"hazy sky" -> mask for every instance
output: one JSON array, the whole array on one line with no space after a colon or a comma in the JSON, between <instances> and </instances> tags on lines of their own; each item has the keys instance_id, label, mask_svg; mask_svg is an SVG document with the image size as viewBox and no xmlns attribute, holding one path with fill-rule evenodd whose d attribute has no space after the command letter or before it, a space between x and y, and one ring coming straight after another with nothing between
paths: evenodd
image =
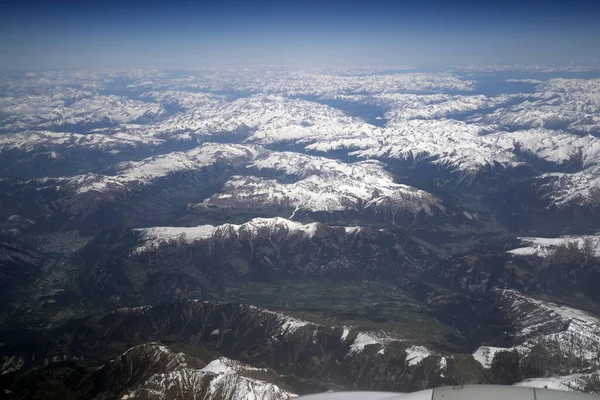
<instances>
[{"instance_id":1,"label":"hazy sky","mask_svg":"<svg viewBox=\"0 0 600 400\"><path fill-rule=\"evenodd\" d=\"M0 69L15 69L118 67L196 67L217 66L240 67L269 66L367 66L413 65L432 66L498 64L578 63L600 63L600 0L543 1L531 0L512 1L388 0L281 0L237 1L121 0L72 0L68 1L0 0Z\"/></svg>"}]
</instances>

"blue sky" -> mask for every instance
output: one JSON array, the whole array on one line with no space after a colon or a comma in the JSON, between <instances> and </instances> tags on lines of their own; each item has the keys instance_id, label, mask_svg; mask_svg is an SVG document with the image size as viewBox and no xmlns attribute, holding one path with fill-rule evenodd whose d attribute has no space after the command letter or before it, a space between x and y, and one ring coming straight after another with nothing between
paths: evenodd
<instances>
[{"instance_id":1,"label":"blue sky","mask_svg":"<svg viewBox=\"0 0 600 400\"><path fill-rule=\"evenodd\" d=\"M438 67L487 64L600 63L600 1L579 0L565 1L533 1L370 0L295 0L224 1L88 0L68 1L0 0L0 69L19 69L117 67L178 67L187 68L212 66L241 67L274 66L377 66L410 65Z\"/></svg>"}]
</instances>

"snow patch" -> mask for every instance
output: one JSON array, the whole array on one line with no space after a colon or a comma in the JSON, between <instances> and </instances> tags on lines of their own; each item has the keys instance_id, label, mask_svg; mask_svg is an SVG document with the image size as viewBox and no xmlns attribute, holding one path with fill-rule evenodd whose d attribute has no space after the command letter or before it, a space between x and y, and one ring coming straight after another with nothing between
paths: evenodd
<instances>
[{"instance_id":1,"label":"snow patch","mask_svg":"<svg viewBox=\"0 0 600 400\"><path fill-rule=\"evenodd\" d=\"M417 365L424 359L428 357L432 354L428 349L422 346L412 346L406 349L407 354L406 361L409 366Z\"/></svg>"},{"instance_id":2,"label":"snow patch","mask_svg":"<svg viewBox=\"0 0 600 400\"><path fill-rule=\"evenodd\" d=\"M246 223L240 225L230 224L226 224L217 226L207 225L203 225L195 227L157 227L134 229L139 233L143 243L134 250L134 254L142 253L149 250L156 249L164 244L180 242L190 244L199 241L212 239L217 237L221 239L228 238L237 238L241 239L246 238L253 239L262 233L270 235L285 231L287 235L300 234L311 239L315 234L320 223L310 223L304 224L282 218L276 217L274 218L256 218Z\"/></svg>"},{"instance_id":3,"label":"snow patch","mask_svg":"<svg viewBox=\"0 0 600 400\"><path fill-rule=\"evenodd\" d=\"M350 329L344 325L342 334L340 340L341 341L345 341L347 338L350 332Z\"/></svg>"},{"instance_id":4,"label":"snow patch","mask_svg":"<svg viewBox=\"0 0 600 400\"><path fill-rule=\"evenodd\" d=\"M504 351L509 351L512 349L506 348L502 348L487 346L480 346L473 354L474 359L480 363L484 368L488 369L492 367L492 363L496 353Z\"/></svg>"},{"instance_id":5,"label":"snow patch","mask_svg":"<svg viewBox=\"0 0 600 400\"><path fill-rule=\"evenodd\" d=\"M2 359L2 363L0 366L0 375L5 375L9 373L17 371L22 368L25 364L25 360L20 357L13 355L13 356Z\"/></svg>"},{"instance_id":6,"label":"snow patch","mask_svg":"<svg viewBox=\"0 0 600 400\"><path fill-rule=\"evenodd\" d=\"M201 371L208 372L215 374L223 374L234 371L234 369L227 365L226 364L222 359L217 359L212 361L208 364L208 365L201 369L203 370Z\"/></svg>"},{"instance_id":7,"label":"snow patch","mask_svg":"<svg viewBox=\"0 0 600 400\"><path fill-rule=\"evenodd\" d=\"M280 331L285 334L293 333L294 332L300 328L309 325L309 322L293 319L289 317L285 316L281 315L285 320L283 324L281 326Z\"/></svg>"},{"instance_id":8,"label":"snow patch","mask_svg":"<svg viewBox=\"0 0 600 400\"><path fill-rule=\"evenodd\" d=\"M391 340L385 333L372 331L373 332L360 332L356 337L353 343L350 345L350 349L348 355L351 355L362 352L366 346L371 345L379 345L382 347Z\"/></svg>"},{"instance_id":9,"label":"snow patch","mask_svg":"<svg viewBox=\"0 0 600 400\"><path fill-rule=\"evenodd\" d=\"M537 345L548 346L558 346L563 356L579 362L587 368L600 368L600 360L598 356L600 352L600 321L595 317L583 311L553 303L529 298L514 290L498 290L501 296L503 312L513 320L512 324L519 330L515 335L515 339L520 340L521 344L505 350L510 351L517 350L521 356L527 355L531 349Z\"/></svg>"}]
</instances>

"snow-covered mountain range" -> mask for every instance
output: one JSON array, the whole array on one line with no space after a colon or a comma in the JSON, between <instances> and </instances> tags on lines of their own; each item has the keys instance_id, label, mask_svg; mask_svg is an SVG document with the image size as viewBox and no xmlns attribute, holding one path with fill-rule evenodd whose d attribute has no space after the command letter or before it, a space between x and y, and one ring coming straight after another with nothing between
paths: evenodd
<instances>
[{"instance_id":1,"label":"snow-covered mountain range","mask_svg":"<svg viewBox=\"0 0 600 400\"><path fill-rule=\"evenodd\" d=\"M71 398L289 399L297 394L354 389L409 391L443 385L482 383L538 385L600 393L600 296L596 287L600 280L600 74L597 69L541 67L471 68L442 73L371 69L259 70L142 70L40 71L0 78L0 290L0 384L12 398L45 397L47 389Z\"/></svg>"},{"instance_id":2,"label":"snow-covered mountain range","mask_svg":"<svg viewBox=\"0 0 600 400\"><path fill-rule=\"evenodd\" d=\"M74 89L67 83L26 95L27 88L36 78L12 83L1 100L4 134L0 139L0 152L38 153L45 149L56 163L73 151L90 150L131 153L136 147L164 153L167 142L190 148L199 141L234 141L270 146L301 146L307 151L366 159L407 161L420 160L470 176L497 165L512 168L531 162L531 156L548 162L546 175L539 176L548 192L543 197L551 205L562 206L581 203L582 197L595 204L593 195L581 193L583 184L587 193L596 186L599 145L594 135L600 128L598 118L598 79L552 79L538 83L530 93L489 95L476 93L476 83L446 74L407 74L361 77L287 73L256 75L210 74L204 73L170 80L156 73L157 82L150 83L146 74L139 80L133 79L127 88L136 91L133 97L100 94L99 89ZM353 110L374 108L378 110L383 126L361 117L362 112ZM103 92L111 85L109 80L102 83ZM570 170L562 171L560 167L569 164ZM235 93L234 97L213 92ZM140 86L148 90L139 94ZM68 126L68 133L60 130Z\"/></svg>"}]
</instances>

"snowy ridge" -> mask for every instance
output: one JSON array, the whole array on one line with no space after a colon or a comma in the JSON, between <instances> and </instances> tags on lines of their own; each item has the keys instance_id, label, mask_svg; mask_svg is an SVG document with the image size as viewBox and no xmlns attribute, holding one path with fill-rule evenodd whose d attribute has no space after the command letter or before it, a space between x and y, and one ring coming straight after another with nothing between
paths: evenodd
<instances>
[{"instance_id":1,"label":"snowy ridge","mask_svg":"<svg viewBox=\"0 0 600 400\"><path fill-rule=\"evenodd\" d=\"M273 384L266 384L262 381L245 377L241 377L235 374L220 375L211 381L208 398L231 398L249 400L263 400L288 399L297 396Z\"/></svg>"},{"instance_id":2,"label":"snowy ridge","mask_svg":"<svg viewBox=\"0 0 600 400\"><path fill-rule=\"evenodd\" d=\"M204 368L200 371L211 374L215 374L218 376L211 380L209 389L208 396L224 396L221 398L230 398L254 400L287 399L295 396L295 394L286 391L273 384L269 384L265 382L242 375L258 371L267 372L267 369L263 369L253 368L233 360L222 357L211 362Z\"/></svg>"},{"instance_id":3,"label":"snowy ridge","mask_svg":"<svg viewBox=\"0 0 600 400\"><path fill-rule=\"evenodd\" d=\"M46 131L31 132L10 134L5 134L0 136L0 154L2 151L17 150L25 152L44 151L60 151L69 148L75 148L104 151L108 152L113 151L119 152L128 148L137 148L145 146L150 147L157 146L163 143L162 139L151 137L145 137L134 135L121 133L109 135L98 133L87 134L69 133Z\"/></svg>"},{"instance_id":4,"label":"snowy ridge","mask_svg":"<svg viewBox=\"0 0 600 400\"><path fill-rule=\"evenodd\" d=\"M542 159L557 164L573 163L576 168L579 161L583 167L596 165L600 159L600 140L592 136L583 137L571 134L544 129L534 129L509 132L500 132L496 125L477 124L451 120L397 119L389 121L384 129L376 130L370 135L361 135L357 134L334 137L321 138L306 146L310 150L327 152L344 149L351 155L363 158L411 160L425 159L436 164L453 168L468 173L475 173L486 167L499 163L509 167L520 161L522 152L526 151Z\"/></svg>"},{"instance_id":5,"label":"snowy ridge","mask_svg":"<svg viewBox=\"0 0 600 400\"><path fill-rule=\"evenodd\" d=\"M540 187L548 193L544 196L550 201L550 205L554 205L559 208L570 206L582 206L597 205L600 201L600 166L596 165L574 173L551 173L542 175L537 179L544 183Z\"/></svg>"},{"instance_id":6,"label":"snowy ridge","mask_svg":"<svg viewBox=\"0 0 600 400\"><path fill-rule=\"evenodd\" d=\"M128 359L142 356L147 364L150 362L155 364L159 364L163 367L169 369L187 367L187 359L183 353L173 351L159 343L149 343L129 348L119 357L108 361L112 364L118 361L123 361L127 362Z\"/></svg>"},{"instance_id":7,"label":"snowy ridge","mask_svg":"<svg viewBox=\"0 0 600 400\"><path fill-rule=\"evenodd\" d=\"M347 356L354 356L364 351L366 346L374 345L377 346L377 355L384 355L386 352L386 345L392 342L401 342L401 340L394 338L382 331L360 331L350 346ZM441 370L445 370L447 366L447 362L446 357L443 357L424 346L414 345L409 345L406 349L406 364L409 366L418 366L426 357L435 356L439 357L438 365ZM350 332L348 328L344 327L341 340L344 341Z\"/></svg>"},{"instance_id":8,"label":"snowy ridge","mask_svg":"<svg viewBox=\"0 0 600 400\"><path fill-rule=\"evenodd\" d=\"M528 100L512 106L495 110L491 113L477 117L474 121L498 124L512 128L534 128L539 127L551 129L567 129L574 132L583 133L590 133L597 132L600 127L600 79L565 79L560 78L549 80L536 86L536 93Z\"/></svg>"},{"instance_id":9,"label":"snowy ridge","mask_svg":"<svg viewBox=\"0 0 600 400\"><path fill-rule=\"evenodd\" d=\"M299 233L309 238L313 237L320 223L310 223L304 224L286 219L276 217L274 218L255 218L241 225L229 224L225 224L217 226L205 225L194 227L158 227L135 229L139 233L143 243L134 250L134 253L139 253L160 247L164 243L170 243L181 241L188 243L215 238L223 239L227 238L252 239L256 238L259 234L278 235L279 232L286 231L288 236Z\"/></svg>"},{"instance_id":10,"label":"snowy ridge","mask_svg":"<svg viewBox=\"0 0 600 400\"><path fill-rule=\"evenodd\" d=\"M276 335L283 335L292 334L300 328L311 325L318 326L317 324L311 322L305 321L277 312L262 308L257 307L252 305L244 305L251 310L257 311L263 314L267 314L275 317L279 326Z\"/></svg>"},{"instance_id":11,"label":"snowy ridge","mask_svg":"<svg viewBox=\"0 0 600 400\"><path fill-rule=\"evenodd\" d=\"M301 178L306 178L313 175L318 175L324 178L331 179L347 179L349 175L357 178L370 184L388 184L391 180L391 176L384 168L384 164L376 161L368 161L353 163L346 163L338 160L292 152L272 152L248 165L248 168L255 168L258 170L273 170Z\"/></svg>"},{"instance_id":12,"label":"snowy ridge","mask_svg":"<svg viewBox=\"0 0 600 400\"><path fill-rule=\"evenodd\" d=\"M315 323L298 319L281 313L263 308L261 308L251 305L243 305L251 310L258 312L264 315L268 315L274 317L277 323L277 328L274 337L289 335L295 333L299 329L308 326L318 327L319 325ZM314 333L317 331L313 331L313 335Z\"/></svg>"},{"instance_id":13,"label":"snowy ridge","mask_svg":"<svg viewBox=\"0 0 600 400\"><path fill-rule=\"evenodd\" d=\"M310 150L325 152L340 150L348 150L350 155L362 158L413 160L429 159L437 164L467 172L474 173L496 162L501 163L509 163L516 160L516 156L510 152L496 145L493 140L484 135L494 131L495 127L478 124L468 124L464 122L453 120L402 120L390 121L385 128L370 135L360 135L356 134L340 137L324 138L305 147Z\"/></svg>"},{"instance_id":14,"label":"snowy ridge","mask_svg":"<svg viewBox=\"0 0 600 400\"><path fill-rule=\"evenodd\" d=\"M233 176L225 185L220 193L205 201L203 205L216 205L223 208L236 207L244 208L259 205L282 206L298 210L321 211L330 212L351 209L388 208L394 212L405 211L416 213L422 211L429 215L435 210L443 211L443 207L435 197L427 192L394 182L392 176L384 168L383 164L375 161L368 161L353 163L344 163L326 158L286 152L272 152L265 157L258 159L248 167L250 171L254 168L259 170L269 169L298 177L297 181L290 183L283 183L277 180L251 176Z\"/></svg>"},{"instance_id":15,"label":"snowy ridge","mask_svg":"<svg viewBox=\"0 0 600 400\"><path fill-rule=\"evenodd\" d=\"M223 357L213 361L202 368L190 365L189 357L182 353L178 353L164 346L154 343L133 347L129 352L143 353L143 365L137 366L147 368L149 363L154 363L159 371L148 376L143 376L143 380L125 391L120 398L124 400L136 398L161 399L173 396L206 400L226 398L249 400L273 400L288 399L296 395L283 389L273 383L251 377L259 371L264 378L276 377L269 370L251 367L245 364ZM197 360L193 360L192 364L197 364ZM132 367L136 361L130 361ZM124 358L125 354L117 359Z\"/></svg>"},{"instance_id":16,"label":"snowy ridge","mask_svg":"<svg viewBox=\"0 0 600 400\"><path fill-rule=\"evenodd\" d=\"M376 128L357 118L351 117L339 110L319 103L296 99L292 100L277 96L251 97L248 101L254 101L252 112L234 116L235 119L240 119L242 115L247 119L240 121L246 126L254 129L253 133L245 140L248 142L262 144L297 141L302 142L310 141L323 136L324 132L328 136L346 135L355 132L365 135L370 135Z\"/></svg>"},{"instance_id":17,"label":"snowy ridge","mask_svg":"<svg viewBox=\"0 0 600 400\"><path fill-rule=\"evenodd\" d=\"M514 290L496 289L504 313L512 319L512 324L519 330L514 334L514 338L519 344L509 348L496 348L484 346L480 348L475 352L474 356L485 368L490 366L496 354L502 351L517 351L521 357L526 357L536 345L540 345L559 355L570 362L575 370L582 372L596 371L600 369L600 321L595 317L583 311L549 302L542 301L529 298Z\"/></svg>"},{"instance_id":18,"label":"snowy ridge","mask_svg":"<svg viewBox=\"0 0 600 400\"><path fill-rule=\"evenodd\" d=\"M321 157L288 152L272 152L253 145L207 143L186 152L174 152L137 161L123 162L115 165L116 175L88 174L47 180L67 187L73 198L91 192L110 197L117 192L129 191L137 187L149 185L171 174L186 171L197 171L212 165L229 165L250 176L234 175L227 181L221 191L203 202L201 206L215 205L220 208L240 207L244 208L276 206L290 208L291 218L297 210L333 212L337 211L373 209L377 212L386 210L392 214L400 212L433 214L444 209L439 200L425 191L394 182L392 175L384 169L384 165L376 161L367 161L348 163ZM251 175L263 170L271 170L296 177L297 181L286 183Z\"/></svg>"},{"instance_id":19,"label":"snowy ridge","mask_svg":"<svg viewBox=\"0 0 600 400\"><path fill-rule=\"evenodd\" d=\"M202 203L203 206L215 205L221 208L253 208L263 206L283 207L298 210L333 212L347 210L380 209L381 211L388 210L395 214L401 211L405 211L416 214L422 211L429 215L433 214L434 210L444 211L443 207L435 197L427 192L403 185L391 182L384 187L367 184L361 181L351 181L349 176L345 182L338 182L318 176L313 176L292 184L282 184L276 180L253 177L234 176L225 183L222 191ZM293 212L290 217L294 216Z\"/></svg>"},{"instance_id":20,"label":"snowy ridge","mask_svg":"<svg viewBox=\"0 0 600 400\"><path fill-rule=\"evenodd\" d=\"M518 327L521 327L521 332L517 333L517 338L538 340L540 335L550 339L567 340L572 335L578 335L585 340L591 340L581 354L592 359L597 358L600 353L600 320L583 311L549 302L542 301L529 298L513 290L500 290L502 299Z\"/></svg>"},{"instance_id":21,"label":"snowy ridge","mask_svg":"<svg viewBox=\"0 0 600 400\"><path fill-rule=\"evenodd\" d=\"M263 94L240 98L230 102L214 99L207 100L205 104L201 104L197 107L192 106L198 101L198 94L191 94L190 100L184 92L176 94L169 92L171 96L176 96L176 104L186 107L183 111L164 119L149 124L132 126L124 125L120 131L124 132L135 131L139 135L150 137L173 138L188 140L234 133L248 143L263 144L270 144L282 142L314 140L325 133L335 136L359 132L370 134L374 127L357 118L350 117L341 111L319 103L298 99L291 99L280 96Z\"/></svg>"},{"instance_id":22,"label":"snowy ridge","mask_svg":"<svg viewBox=\"0 0 600 400\"><path fill-rule=\"evenodd\" d=\"M186 171L194 171L217 163L238 164L244 164L255 157L261 151L255 147L230 144L221 144L208 143L186 152L174 152L164 155L153 157L140 161L133 161L120 163L116 167L119 172L115 176L91 174L78 176L72 179L72 185L76 186L76 193L81 194L89 191L104 192L111 190L127 189L127 185L147 185L158 179L176 172Z\"/></svg>"},{"instance_id":23,"label":"snowy ridge","mask_svg":"<svg viewBox=\"0 0 600 400\"><path fill-rule=\"evenodd\" d=\"M73 89L59 89L45 94L39 94L0 98L0 107L4 113L12 117L0 121L3 130L15 132L33 128L45 129L70 125L103 124L101 125L135 122L143 118L148 119L158 118L166 111L158 104L129 99L125 97L110 95L101 95L93 91L81 91Z\"/></svg>"},{"instance_id":24,"label":"snowy ridge","mask_svg":"<svg viewBox=\"0 0 600 400\"><path fill-rule=\"evenodd\" d=\"M493 140L496 145L508 151L528 152L542 159L559 165L562 164L572 163L576 168L586 168L597 164L600 160L600 139L590 135L581 136L540 128L527 130L490 134L488 139Z\"/></svg>"},{"instance_id":25,"label":"snowy ridge","mask_svg":"<svg viewBox=\"0 0 600 400\"><path fill-rule=\"evenodd\" d=\"M226 96L209 93L172 90L168 90L164 91L155 91L144 93L141 97L145 99L150 99L164 106L171 107L177 107L186 110L194 110L199 113L204 113L201 115L210 115L217 111L219 107L223 106L226 102Z\"/></svg>"},{"instance_id":26,"label":"snowy ridge","mask_svg":"<svg viewBox=\"0 0 600 400\"><path fill-rule=\"evenodd\" d=\"M600 257L600 236L594 235L588 235L586 236L567 236L556 238L526 237L520 237L521 242L527 246L507 251L508 253L520 256L530 256L535 255L541 257L546 257L551 255L555 252L556 247L566 245L571 243L575 244L581 249L588 240L596 257Z\"/></svg>"},{"instance_id":27,"label":"snowy ridge","mask_svg":"<svg viewBox=\"0 0 600 400\"><path fill-rule=\"evenodd\" d=\"M210 362L206 367L202 368L202 371L211 373L219 375L220 374L228 374L242 371L249 372L256 372L260 371L265 372L269 370L265 368L255 368L234 360L223 357L217 359Z\"/></svg>"},{"instance_id":28,"label":"snowy ridge","mask_svg":"<svg viewBox=\"0 0 600 400\"><path fill-rule=\"evenodd\" d=\"M381 93L408 93L412 92L435 93L442 91L449 91L453 92L462 91L468 92L474 90L474 82L463 80L451 74L443 73L421 73L377 74L377 71L370 71L370 74L354 76L340 73L334 70L328 71L285 71L277 72L245 71L244 75L236 71L212 71L193 78L183 79L142 79L132 87L148 89L184 88L208 91L243 92L278 94L289 96L325 96L342 92L355 94L366 93L372 94Z\"/></svg>"},{"instance_id":29,"label":"snowy ridge","mask_svg":"<svg viewBox=\"0 0 600 400\"><path fill-rule=\"evenodd\" d=\"M521 94L511 95L502 95L494 97L490 97L483 95L458 95L438 93L434 94L408 94L395 93L391 94L381 94L370 97L371 101L386 108L385 119L396 122L401 120L420 119L440 119L448 117L463 115L500 107L509 103L521 100L527 96ZM356 100L359 97L353 96ZM349 101L352 97L348 96Z\"/></svg>"}]
</instances>

